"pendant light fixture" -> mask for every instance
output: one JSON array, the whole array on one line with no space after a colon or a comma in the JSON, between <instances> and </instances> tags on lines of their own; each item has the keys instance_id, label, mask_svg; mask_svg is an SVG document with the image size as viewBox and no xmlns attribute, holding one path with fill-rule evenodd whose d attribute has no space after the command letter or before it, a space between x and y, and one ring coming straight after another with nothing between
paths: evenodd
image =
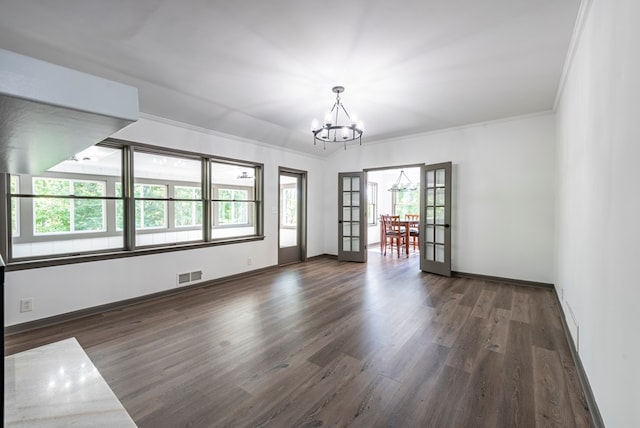
<instances>
[{"instance_id":1,"label":"pendant light fixture","mask_svg":"<svg viewBox=\"0 0 640 428\"><path fill-rule=\"evenodd\" d=\"M314 145L321 141L326 150L326 143L343 143L346 151L347 143L358 141L361 146L362 142L362 136L364 128L362 122L357 120L356 116L350 116L341 101L340 94L346 89L342 86L336 86L331 89L336 95L336 100L331 110L326 113L322 124L314 119L311 126L311 131L314 137Z\"/></svg>"},{"instance_id":2,"label":"pendant light fixture","mask_svg":"<svg viewBox=\"0 0 640 428\"><path fill-rule=\"evenodd\" d=\"M393 192L397 192L412 191L417 189L418 185L413 183L404 172L402 169L395 183L387 190ZM403 176L406 181L403 181Z\"/></svg>"}]
</instances>

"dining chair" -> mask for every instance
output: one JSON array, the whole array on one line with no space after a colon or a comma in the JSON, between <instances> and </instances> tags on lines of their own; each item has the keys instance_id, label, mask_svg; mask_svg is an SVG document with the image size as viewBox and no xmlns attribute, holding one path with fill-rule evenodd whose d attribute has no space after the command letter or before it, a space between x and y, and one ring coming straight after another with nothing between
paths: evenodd
<instances>
[{"instance_id":1,"label":"dining chair","mask_svg":"<svg viewBox=\"0 0 640 428\"><path fill-rule=\"evenodd\" d=\"M392 254L395 246L398 257L400 257L401 248L405 248L406 240L405 242L406 231L400 222L400 216L388 215L390 216L382 216L384 224L384 247L383 254L386 255L387 247L391 249Z\"/></svg>"},{"instance_id":2,"label":"dining chair","mask_svg":"<svg viewBox=\"0 0 640 428\"><path fill-rule=\"evenodd\" d=\"M411 222L408 224L409 228L409 236L410 236L414 251L415 252L417 247L419 247L419 238L420 234L419 230L419 226L420 214L405 214L405 220Z\"/></svg>"}]
</instances>

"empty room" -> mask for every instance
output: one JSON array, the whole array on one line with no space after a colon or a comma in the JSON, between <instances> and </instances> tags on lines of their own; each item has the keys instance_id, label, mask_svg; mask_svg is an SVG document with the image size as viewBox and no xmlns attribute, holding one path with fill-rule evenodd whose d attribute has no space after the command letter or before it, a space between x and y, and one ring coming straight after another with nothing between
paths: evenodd
<instances>
[{"instance_id":1,"label":"empty room","mask_svg":"<svg viewBox=\"0 0 640 428\"><path fill-rule=\"evenodd\" d=\"M4 426L189 427L337 426L372 427L640 427L640 396L639 283L635 268L640 240L640 48L640 3L635 0L581 0L219 1L139 1L133 2L0 0L0 281L4 290Z\"/></svg>"}]
</instances>

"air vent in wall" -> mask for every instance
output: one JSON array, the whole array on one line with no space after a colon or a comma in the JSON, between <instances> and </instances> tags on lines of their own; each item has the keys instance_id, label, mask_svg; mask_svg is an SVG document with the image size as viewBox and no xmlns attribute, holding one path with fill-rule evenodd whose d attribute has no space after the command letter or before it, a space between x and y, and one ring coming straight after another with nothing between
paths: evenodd
<instances>
[{"instance_id":1,"label":"air vent in wall","mask_svg":"<svg viewBox=\"0 0 640 428\"><path fill-rule=\"evenodd\" d=\"M192 271L194 272L180 273L177 274L177 286L182 286L187 285L191 283L201 281L203 274L202 270Z\"/></svg>"},{"instance_id":2,"label":"air vent in wall","mask_svg":"<svg viewBox=\"0 0 640 428\"><path fill-rule=\"evenodd\" d=\"M178 274L177 279L177 283L178 285L182 285L186 284L190 282L190 273L181 273L183 274Z\"/></svg>"},{"instance_id":3,"label":"air vent in wall","mask_svg":"<svg viewBox=\"0 0 640 428\"><path fill-rule=\"evenodd\" d=\"M201 270L197 271L191 272L191 281L200 281L202 278L202 271Z\"/></svg>"}]
</instances>

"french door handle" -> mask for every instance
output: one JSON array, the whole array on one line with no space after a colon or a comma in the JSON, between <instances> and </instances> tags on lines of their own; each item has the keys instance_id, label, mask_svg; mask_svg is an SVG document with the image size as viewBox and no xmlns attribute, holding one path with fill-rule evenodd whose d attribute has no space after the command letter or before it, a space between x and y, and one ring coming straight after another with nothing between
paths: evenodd
<instances>
[{"instance_id":1,"label":"french door handle","mask_svg":"<svg viewBox=\"0 0 640 428\"><path fill-rule=\"evenodd\" d=\"M451 226L449 224L445 224L444 226L445 228L449 228Z\"/></svg>"},{"instance_id":2,"label":"french door handle","mask_svg":"<svg viewBox=\"0 0 640 428\"><path fill-rule=\"evenodd\" d=\"M341 224L343 223L343 220L338 220L338 223Z\"/></svg>"}]
</instances>

